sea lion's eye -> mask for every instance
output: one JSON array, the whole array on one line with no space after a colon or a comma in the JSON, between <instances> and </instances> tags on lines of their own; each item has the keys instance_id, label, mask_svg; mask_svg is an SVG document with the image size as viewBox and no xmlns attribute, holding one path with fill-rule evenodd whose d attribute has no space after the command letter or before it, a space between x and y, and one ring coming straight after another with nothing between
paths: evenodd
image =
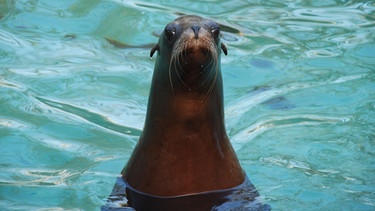
<instances>
[{"instance_id":1,"label":"sea lion's eye","mask_svg":"<svg viewBox=\"0 0 375 211\"><path fill-rule=\"evenodd\" d=\"M172 41L172 40L174 37L176 33L176 29L172 28L166 28L165 30L165 34L168 40L168 41Z\"/></svg>"},{"instance_id":2,"label":"sea lion's eye","mask_svg":"<svg viewBox=\"0 0 375 211\"><path fill-rule=\"evenodd\" d=\"M212 27L211 32L215 39L216 38L219 36L220 32L220 28L216 27L217 28L213 28Z\"/></svg>"}]
</instances>

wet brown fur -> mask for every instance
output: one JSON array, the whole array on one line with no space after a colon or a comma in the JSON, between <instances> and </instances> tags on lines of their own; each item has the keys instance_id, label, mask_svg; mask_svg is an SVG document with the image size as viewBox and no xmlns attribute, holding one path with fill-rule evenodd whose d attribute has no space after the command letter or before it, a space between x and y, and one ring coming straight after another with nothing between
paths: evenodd
<instances>
[{"instance_id":1,"label":"wet brown fur","mask_svg":"<svg viewBox=\"0 0 375 211\"><path fill-rule=\"evenodd\" d=\"M215 34L215 22L196 16L184 16L167 25L166 29L175 27L176 31L165 31L161 36L158 44L151 52L151 56L157 51L158 53L150 92L148 108L144 130L134 151L127 165L123 171L123 179L136 190L158 196L175 196L230 188L240 184L245 180L245 175L233 150L226 133L224 124L223 93L222 80L220 66L220 60L221 48L226 55L226 48ZM200 26L199 32L193 30L192 26Z\"/></svg>"}]
</instances>

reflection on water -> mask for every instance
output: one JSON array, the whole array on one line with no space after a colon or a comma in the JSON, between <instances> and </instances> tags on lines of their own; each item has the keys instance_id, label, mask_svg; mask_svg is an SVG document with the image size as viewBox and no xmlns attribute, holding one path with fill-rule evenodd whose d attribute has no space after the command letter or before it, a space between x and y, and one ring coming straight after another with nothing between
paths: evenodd
<instances>
[{"instance_id":1,"label":"reflection on water","mask_svg":"<svg viewBox=\"0 0 375 211\"><path fill-rule=\"evenodd\" d=\"M17 1L5 0L0 2L0 174L0 209L67 209L96 210L103 204L110 193L116 178L128 159L142 129L154 60L149 59L149 45L158 41L156 36L165 25L180 14L199 14L216 20L223 25L223 40L228 47L229 55L222 58L225 93L226 124L229 135L244 168L265 201L276 210L335 210L373 210L375 206L374 158L375 82L374 3L370 1L259 1L178 2L174 1L103 1L71 0L67 1L27 0ZM125 45L119 49L114 43Z\"/></svg>"}]
</instances>

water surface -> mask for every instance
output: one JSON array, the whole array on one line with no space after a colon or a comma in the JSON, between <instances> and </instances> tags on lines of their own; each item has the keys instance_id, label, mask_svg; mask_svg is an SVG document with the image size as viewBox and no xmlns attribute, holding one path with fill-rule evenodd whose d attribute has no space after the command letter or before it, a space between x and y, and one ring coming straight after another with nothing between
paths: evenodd
<instances>
[{"instance_id":1,"label":"water surface","mask_svg":"<svg viewBox=\"0 0 375 211\"><path fill-rule=\"evenodd\" d=\"M375 1L304 0L279 2L255 0L243 1L129 1L69 0L63 1L41 0L1 0L0 8L0 210L98 210L110 193L116 178L128 159L142 130L154 61L149 58L149 45L157 42L157 36L167 23L182 14L196 14L216 20L222 25L223 33L222 40L227 46L229 55L222 58L225 98L226 123L228 134L243 166L264 200L276 210L375 210L375 204L375 93ZM122 44L109 43L108 38Z\"/></svg>"}]
</instances>

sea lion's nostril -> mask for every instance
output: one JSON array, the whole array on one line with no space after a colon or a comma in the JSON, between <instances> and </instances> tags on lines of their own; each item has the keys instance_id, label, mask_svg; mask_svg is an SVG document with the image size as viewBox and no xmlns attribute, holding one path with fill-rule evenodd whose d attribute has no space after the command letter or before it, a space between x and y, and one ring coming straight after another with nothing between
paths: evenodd
<instances>
[{"instance_id":1,"label":"sea lion's nostril","mask_svg":"<svg viewBox=\"0 0 375 211\"><path fill-rule=\"evenodd\" d=\"M195 39L198 39L198 34L201 27L199 26L193 26L190 28L194 31Z\"/></svg>"}]
</instances>

